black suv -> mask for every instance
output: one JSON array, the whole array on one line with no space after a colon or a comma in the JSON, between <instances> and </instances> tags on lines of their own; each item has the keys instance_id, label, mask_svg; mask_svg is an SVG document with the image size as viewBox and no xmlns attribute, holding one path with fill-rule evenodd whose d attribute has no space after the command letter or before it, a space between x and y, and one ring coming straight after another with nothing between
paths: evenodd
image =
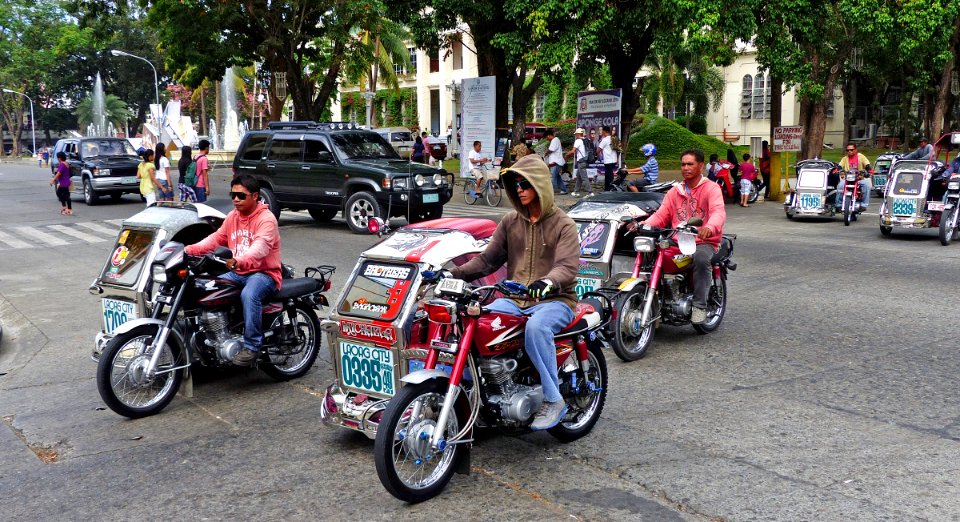
<instances>
[{"instance_id":1,"label":"black suv","mask_svg":"<svg viewBox=\"0 0 960 522\"><path fill-rule=\"evenodd\" d=\"M99 196L108 194L116 200L126 193L139 194L139 181L136 176L140 159L130 142L122 138L72 138L62 139L57 142L51 155L50 169L54 173L58 163L56 156L58 152L65 152L75 190L81 190L86 204L91 205L97 204Z\"/></svg>"},{"instance_id":2,"label":"black suv","mask_svg":"<svg viewBox=\"0 0 960 522\"><path fill-rule=\"evenodd\" d=\"M375 132L359 129L348 123L271 122L266 130L246 132L233 162L233 172L253 174L261 182L261 198L279 219L281 209L307 210L316 221L329 221L341 210L352 232L366 233L368 217L405 216L410 223L442 217L443 205L452 198L453 176L445 171L400 158L391 145Z\"/></svg>"}]
</instances>

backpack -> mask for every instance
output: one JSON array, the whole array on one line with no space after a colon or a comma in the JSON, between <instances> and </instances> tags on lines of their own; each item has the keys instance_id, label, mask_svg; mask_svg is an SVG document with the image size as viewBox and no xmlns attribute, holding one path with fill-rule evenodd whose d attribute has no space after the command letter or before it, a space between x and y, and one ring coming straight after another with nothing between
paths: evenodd
<instances>
[{"instance_id":1,"label":"backpack","mask_svg":"<svg viewBox=\"0 0 960 522\"><path fill-rule=\"evenodd\" d=\"M191 160L186 170L184 178L184 184L189 187L193 188L196 187L197 181L198 181L196 171L196 160Z\"/></svg>"},{"instance_id":2,"label":"backpack","mask_svg":"<svg viewBox=\"0 0 960 522\"><path fill-rule=\"evenodd\" d=\"M587 139L583 139L583 144L586 152L585 157L580 160L583 161L590 165L591 165L597 162L596 148L594 144L591 140Z\"/></svg>"},{"instance_id":3,"label":"backpack","mask_svg":"<svg viewBox=\"0 0 960 522\"><path fill-rule=\"evenodd\" d=\"M619 139L615 136L611 136L611 147L615 152L620 153L622 152L621 143Z\"/></svg>"}]
</instances>

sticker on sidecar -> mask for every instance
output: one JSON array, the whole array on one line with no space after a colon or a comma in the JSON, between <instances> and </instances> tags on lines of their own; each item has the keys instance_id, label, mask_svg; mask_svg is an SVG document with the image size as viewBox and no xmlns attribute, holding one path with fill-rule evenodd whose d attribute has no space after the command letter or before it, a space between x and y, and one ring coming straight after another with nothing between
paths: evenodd
<instances>
[{"instance_id":1,"label":"sticker on sidecar","mask_svg":"<svg viewBox=\"0 0 960 522\"><path fill-rule=\"evenodd\" d=\"M359 390L378 394L391 395L395 394L394 385L394 369L393 352L390 350L341 340L339 344L340 350L340 375L343 385Z\"/></svg>"},{"instance_id":2,"label":"sticker on sidecar","mask_svg":"<svg viewBox=\"0 0 960 522\"><path fill-rule=\"evenodd\" d=\"M363 275L370 277L376 277L392 279L400 279L404 280L408 278L411 270L411 268L407 267L389 266L373 264L369 264L365 268Z\"/></svg>"}]
</instances>

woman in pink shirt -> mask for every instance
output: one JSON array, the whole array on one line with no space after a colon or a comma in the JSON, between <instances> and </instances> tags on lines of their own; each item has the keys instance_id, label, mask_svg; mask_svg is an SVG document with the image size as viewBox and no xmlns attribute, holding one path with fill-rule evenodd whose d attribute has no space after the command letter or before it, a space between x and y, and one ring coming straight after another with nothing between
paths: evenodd
<instances>
[{"instance_id":1,"label":"woman in pink shirt","mask_svg":"<svg viewBox=\"0 0 960 522\"><path fill-rule=\"evenodd\" d=\"M749 196L753 183L757 178L757 169L750 160L751 160L750 154L745 153L743 156L743 161L740 165L740 171L741 175L740 180L740 187L741 199L740 206L744 207L748 207Z\"/></svg>"}]
</instances>

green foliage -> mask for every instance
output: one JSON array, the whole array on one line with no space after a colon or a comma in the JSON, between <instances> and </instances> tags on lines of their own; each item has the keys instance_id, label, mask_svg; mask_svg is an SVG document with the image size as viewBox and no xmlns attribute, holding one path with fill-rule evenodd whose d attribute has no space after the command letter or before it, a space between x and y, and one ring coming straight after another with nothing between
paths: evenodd
<instances>
[{"instance_id":1,"label":"green foliage","mask_svg":"<svg viewBox=\"0 0 960 522\"><path fill-rule=\"evenodd\" d=\"M112 123L118 128L122 128L131 115L125 103L116 96L108 93L104 98L104 110L107 122ZM81 129L86 128L89 124L94 123L93 112L93 101L90 95L77 104L77 105L74 113Z\"/></svg>"},{"instance_id":2,"label":"green foliage","mask_svg":"<svg viewBox=\"0 0 960 522\"><path fill-rule=\"evenodd\" d=\"M699 134L695 134L676 122L656 115L646 114L636 120L628 147L626 157L628 161L642 159L643 155L640 150L645 143L651 143L656 144L658 161L662 162L678 161L682 152L688 149L698 149L704 151L706 158L713 152L725 157L729 145L712 137Z\"/></svg>"}]
</instances>

